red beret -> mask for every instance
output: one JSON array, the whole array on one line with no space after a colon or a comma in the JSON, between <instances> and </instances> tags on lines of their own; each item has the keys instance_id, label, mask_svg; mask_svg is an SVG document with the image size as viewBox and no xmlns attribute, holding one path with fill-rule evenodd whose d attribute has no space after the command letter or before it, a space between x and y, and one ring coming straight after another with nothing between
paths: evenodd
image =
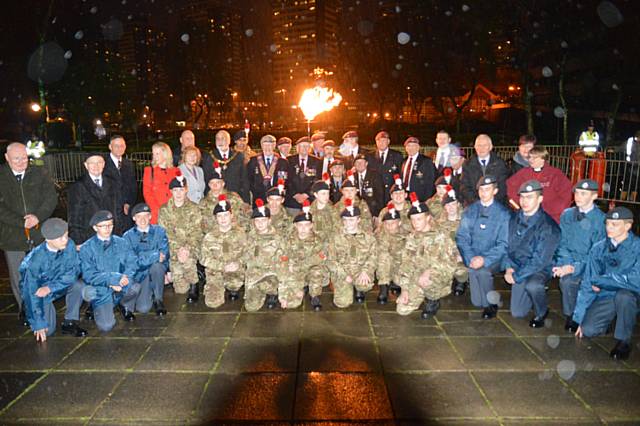
<instances>
[{"instance_id":1,"label":"red beret","mask_svg":"<svg viewBox=\"0 0 640 426\"><path fill-rule=\"evenodd\" d=\"M288 137L282 137L277 140L277 144L275 145L280 146L286 144L292 144L292 140Z\"/></svg>"},{"instance_id":2,"label":"red beret","mask_svg":"<svg viewBox=\"0 0 640 426\"><path fill-rule=\"evenodd\" d=\"M313 142L314 141L325 139L325 134L321 132L316 132L318 133L314 133L311 137L311 141Z\"/></svg>"},{"instance_id":3,"label":"red beret","mask_svg":"<svg viewBox=\"0 0 640 426\"><path fill-rule=\"evenodd\" d=\"M389 135L387 131L381 131L377 133L375 137L376 140L380 138L389 138Z\"/></svg>"},{"instance_id":4,"label":"red beret","mask_svg":"<svg viewBox=\"0 0 640 426\"><path fill-rule=\"evenodd\" d=\"M405 146L410 143L415 143L419 145L420 143L419 139L413 136L410 136L405 140L404 145Z\"/></svg>"},{"instance_id":5,"label":"red beret","mask_svg":"<svg viewBox=\"0 0 640 426\"><path fill-rule=\"evenodd\" d=\"M297 140L295 144L296 146L301 143L311 143L311 139L307 136L303 136Z\"/></svg>"},{"instance_id":6,"label":"red beret","mask_svg":"<svg viewBox=\"0 0 640 426\"><path fill-rule=\"evenodd\" d=\"M352 130L353 131L347 131L344 135L343 133L342 139L351 138L358 138L358 134L357 132Z\"/></svg>"}]
</instances>

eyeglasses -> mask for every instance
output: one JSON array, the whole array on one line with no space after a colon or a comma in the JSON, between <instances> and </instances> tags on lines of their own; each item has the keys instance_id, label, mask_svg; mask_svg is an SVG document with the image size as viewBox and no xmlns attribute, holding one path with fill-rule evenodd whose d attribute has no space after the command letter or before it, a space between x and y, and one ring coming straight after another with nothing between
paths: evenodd
<instances>
[{"instance_id":1,"label":"eyeglasses","mask_svg":"<svg viewBox=\"0 0 640 426\"><path fill-rule=\"evenodd\" d=\"M102 229L113 228L114 226L113 222L108 224L98 225L94 225L98 228Z\"/></svg>"}]
</instances>

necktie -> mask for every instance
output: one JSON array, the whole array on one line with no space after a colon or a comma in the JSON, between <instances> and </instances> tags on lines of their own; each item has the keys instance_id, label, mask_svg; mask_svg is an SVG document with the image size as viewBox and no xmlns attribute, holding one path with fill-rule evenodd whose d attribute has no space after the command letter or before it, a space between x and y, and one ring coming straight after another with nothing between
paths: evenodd
<instances>
[{"instance_id":1,"label":"necktie","mask_svg":"<svg viewBox=\"0 0 640 426\"><path fill-rule=\"evenodd\" d=\"M445 155L443 154L441 154L439 162L439 168L444 168L445 164L446 164L445 159Z\"/></svg>"},{"instance_id":2,"label":"necktie","mask_svg":"<svg viewBox=\"0 0 640 426\"><path fill-rule=\"evenodd\" d=\"M110 239L103 242L103 250L105 250L106 251L109 247L111 243Z\"/></svg>"},{"instance_id":3,"label":"necktie","mask_svg":"<svg viewBox=\"0 0 640 426\"><path fill-rule=\"evenodd\" d=\"M118 159L117 166L118 170L120 170L121 169L122 161L121 159Z\"/></svg>"},{"instance_id":4,"label":"necktie","mask_svg":"<svg viewBox=\"0 0 640 426\"><path fill-rule=\"evenodd\" d=\"M576 215L576 219L577 221L581 221L586 218L586 214L582 212L578 212Z\"/></svg>"},{"instance_id":5,"label":"necktie","mask_svg":"<svg viewBox=\"0 0 640 426\"><path fill-rule=\"evenodd\" d=\"M17 176L16 174L16 179L18 183L21 183L23 178L22 174L18 174Z\"/></svg>"},{"instance_id":6,"label":"necktie","mask_svg":"<svg viewBox=\"0 0 640 426\"><path fill-rule=\"evenodd\" d=\"M409 188L409 183L411 172L411 170L413 166L413 157L410 157L407 163L407 167L405 169L404 180L404 184L405 188Z\"/></svg>"},{"instance_id":7,"label":"necktie","mask_svg":"<svg viewBox=\"0 0 640 426\"><path fill-rule=\"evenodd\" d=\"M101 180L99 179L94 179L95 184L99 187L101 187Z\"/></svg>"},{"instance_id":8,"label":"necktie","mask_svg":"<svg viewBox=\"0 0 640 426\"><path fill-rule=\"evenodd\" d=\"M266 168L269 169L271 164L271 158L269 157L267 158L266 159Z\"/></svg>"},{"instance_id":9,"label":"necktie","mask_svg":"<svg viewBox=\"0 0 640 426\"><path fill-rule=\"evenodd\" d=\"M54 259L57 260L60 258L63 252L62 250L58 250L55 255Z\"/></svg>"},{"instance_id":10,"label":"necktie","mask_svg":"<svg viewBox=\"0 0 640 426\"><path fill-rule=\"evenodd\" d=\"M222 156L223 161L226 161L227 159L227 153L223 153Z\"/></svg>"},{"instance_id":11,"label":"necktie","mask_svg":"<svg viewBox=\"0 0 640 426\"><path fill-rule=\"evenodd\" d=\"M301 159L301 170L304 172L306 172L305 164L305 160L303 159Z\"/></svg>"},{"instance_id":12,"label":"necktie","mask_svg":"<svg viewBox=\"0 0 640 426\"><path fill-rule=\"evenodd\" d=\"M143 243L147 242L148 232L141 232L140 241L142 243Z\"/></svg>"},{"instance_id":13,"label":"necktie","mask_svg":"<svg viewBox=\"0 0 640 426\"><path fill-rule=\"evenodd\" d=\"M481 162L483 170L486 168L486 164L487 160L486 159L482 159L484 160L481 160Z\"/></svg>"},{"instance_id":14,"label":"necktie","mask_svg":"<svg viewBox=\"0 0 640 426\"><path fill-rule=\"evenodd\" d=\"M364 178L363 174L359 174L359 195L362 197L363 182Z\"/></svg>"},{"instance_id":15,"label":"necktie","mask_svg":"<svg viewBox=\"0 0 640 426\"><path fill-rule=\"evenodd\" d=\"M381 160L381 164L384 164L386 159L386 155L383 151L383 154L382 152L380 158Z\"/></svg>"}]
</instances>

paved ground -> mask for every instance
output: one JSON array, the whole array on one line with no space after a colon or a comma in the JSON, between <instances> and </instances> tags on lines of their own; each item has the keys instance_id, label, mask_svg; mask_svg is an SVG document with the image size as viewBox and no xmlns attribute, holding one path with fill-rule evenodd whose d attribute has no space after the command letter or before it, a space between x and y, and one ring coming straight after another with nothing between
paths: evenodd
<instances>
[{"instance_id":1,"label":"paved ground","mask_svg":"<svg viewBox=\"0 0 640 426\"><path fill-rule=\"evenodd\" d=\"M100 335L92 324L83 322L91 337L84 339L57 336L37 346L28 330L18 325L7 279L0 280L0 424L16 423L35 424L215 424L241 422L248 424L360 424L464 424L588 424L611 423L640 424L640 335L628 363L614 362L608 358L612 337L580 342L563 332L563 320L558 316L559 292L550 290L553 311L544 330L531 330L525 320L514 320L503 310L496 320L482 321L477 310L471 308L466 297L449 297L435 320L422 321L417 313L404 319L393 313L394 304L381 307L375 303L375 294L369 294L366 304L339 311L331 305L329 293L323 295L325 309L317 314L305 307L292 312L275 311L249 314L241 310L241 302L235 302L218 311L210 311L200 302L194 306L185 305L183 297L167 292L168 317L161 319L141 314L133 325L120 322L112 334ZM508 293L502 285L501 292L508 308Z\"/></svg>"}]
</instances>

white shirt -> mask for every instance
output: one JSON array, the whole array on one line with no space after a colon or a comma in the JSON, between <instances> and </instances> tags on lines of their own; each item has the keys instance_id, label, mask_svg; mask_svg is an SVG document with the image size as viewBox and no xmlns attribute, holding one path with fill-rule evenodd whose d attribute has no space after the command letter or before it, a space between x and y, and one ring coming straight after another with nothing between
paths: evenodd
<instances>
[{"instance_id":1,"label":"white shirt","mask_svg":"<svg viewBox=\"0 0 640 426\"><path fill-rule=\"evenodd\" d=\"M100 187L102 187L103 182L102 177L101 175L97 176L96 176L89 174L90 177L92 181L98 185Z\"/></svg>"},{"instance_id":2,"label":"white shirt","mask_svg":"<svg viewBox=\"0 0 640 426\"><path fill-rule=\"evenodd\" d=\"M222 159L228 159L230 158L229 151L229 150L225 151L220 151L220 152Z\"/></svg>"},{"instance_id":3,"label":"white shirt","mask_svg":"<svg viewBox=\"0 0 640 426\"><path fill-rule=\"evenodd\" d=\"M450 145L448 145L444 147L440 147L437 149L436 160L436 167L439 167L444 157L444 165L445 167L448 163L451 150Z\"/></svg>"},{"instance_id":4,"label":"white shirt","mask_svg":"<svg viewBox=\"0 0 640 426\"><path fill-rule=\"evenodd\" d=\"M415 166L418 156L419 153L416 153L415 155L408 157L405 163L405 170L403 170L403 176L402 174L403 183L405 180L405 174L408 173L407 178L407 182L409 182L409 185L407 185L407 190L410 191L410 184L413 168ZM410 166L408 165L411 164L411 168L407 171L406 168Z\"/></svg>"},{"instance_id":5,"label":"white shirt","mask_svg":"<svg viewBox=\"0 0 640 426\"><path fill-rule=\"evenodd\" d=\"M388 154L389 150L387 149L383 151L379 151L379 156L381 163L384 163L386 161Z\"/></svg>"},{"instance_id":6,"label":"white shirt","mask_svg":"<svg viewBox=\"0 0 640 426\"><path fill-rule=\"evenodd\" d=\"M119 159L111 153L110 156L111 159L116 167L118 166L118 165L119 160L122 165L122 158Z\"/></svg>"},{"instance_id":7,"label":"white shirt","mask_svg":"<svg viewBox=\"0 0 640 426\"><path fill-rule=\"evenodd\" d=\"M12 174L13 173L15 178L17 179L18 175L19 176L22 178L20 179L24 179L24 174L25 174L24 170L23 172L16 172L12 170Z\"/></svg>"}]
</instances>

